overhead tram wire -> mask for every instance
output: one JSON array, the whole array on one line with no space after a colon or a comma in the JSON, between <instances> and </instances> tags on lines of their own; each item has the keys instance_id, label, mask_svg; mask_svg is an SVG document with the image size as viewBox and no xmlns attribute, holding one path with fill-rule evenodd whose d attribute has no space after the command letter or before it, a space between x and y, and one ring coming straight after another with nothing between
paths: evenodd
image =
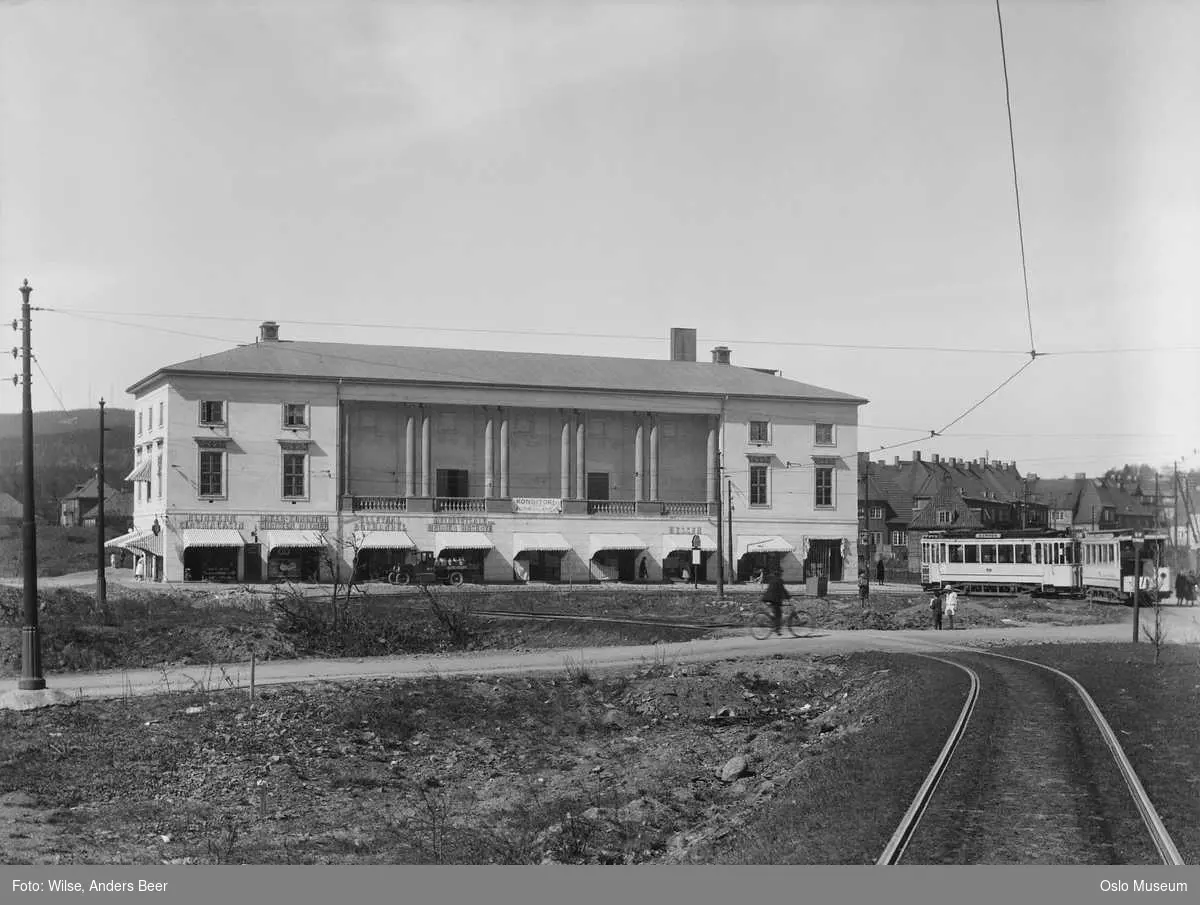
<instances>
[{"instance_id":1,"label":"overhead tram wire","mask_svg":"<svg viewBox=\"0 0 1200 905\"><path fill-rule=\"evenodd\" d=\"M1029 282L1023 230L1023 222L1021 208L1011 100L1000 0L995 0L1005 91L1005 99L1008 125L1018 232L1026 311L1030 343L1029 355L1036 360L1037 354L1032 321Z\"/></svg>"}]
</instances>

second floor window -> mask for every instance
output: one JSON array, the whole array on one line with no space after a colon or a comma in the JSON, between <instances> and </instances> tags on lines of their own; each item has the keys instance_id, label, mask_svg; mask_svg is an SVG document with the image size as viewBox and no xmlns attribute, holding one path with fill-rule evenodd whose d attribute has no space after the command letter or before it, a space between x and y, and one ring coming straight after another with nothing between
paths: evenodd
<instances>
[{"instance_id":1,"label":"second floor window","mask_svg":"<svg viewBox=\"0 0 1200 905\"><path fill-rule=\"evenodd\" d=\"M834 432L834 426L831 424L823 424L819 423L815 425L815 445L824 446L831 446L835 445Z\"/></svg>"},{"instance_id":2,"label":"second floor window","mask_svg":"<svg viewBox=\"0 0 1200 905\"><path fill-rule=\"evenodd\" d=\"M938 510L936 514L937 524L950 524L952 521L952 511L948 510Z\"/></svg>"},{"instance_id":3,"label":"second floor window","mask_svg":"<svg viewBox=\"0 0 1200 905\"><path fill-rule=\"evenodd\" d=\"M750 430L749 441L755 444L765 444L769 443L769 422L765 421L750 421L749 426Z\"/></svg>"},{"instance_id":4,"label":"second floor window","mask_svg":"<svg viewBox=\"0 0 1200 905\"><path fill-rule=\"evenodd\" d=\"M200 456L199 495L203 497L219 497L223 495L223 468L224 452L217 450L201 450Z\"/></svg>"},{"instance_id":5,"label":"second floor window","mask_svg":"<svg viewBox=\"0 0 1200 905\"><path fill-rule=\"evenodd\" d=\"M750 477L749 484L749 501L751 506L765 506L769 504L768 487L768 466L763 464L751 464L749 473Z\"/></svg>"},{"instance_id":6,"label":"second floor window","mask_svg":"<svg viewBox=\"0 0 1200 905\"><path fill-rule=\"evenodd\" d=\"M283 453L283 481L282 494L284 498L301 498L305 497L306 455L302 453Z\"/></svg>"},{"instance_id":7,"label":"second floor window","mask_svg":"<svg viewBox=\"0 0 1200 905\"><path fill-rule=\"evenodd\" d=\"M880 506L872 506L870 512L870 517L873 519L883 519L883 508Z\"/></svg>"},{"instance_id":8,"label":"second floor window","mask_svg":"<svg viewBox=\"0 0 1200 905\"><path fill-rule=\"evenodd\" d=\"M223 402L219 401L206 401L200 402L200 424L205 425L221 425L225 424L225 415Z\"/></svg>"},{"instance_id":9,"label":"second floor window","mask_svg":"<svg viewBox=\"0 0 1200 905\"><path fill-rule=\"evenodd\" d=\"M307 425L307 406L302 403L284 403L283 419L284 427L291 428L303 427Z\"/></svg>"},{"instance_id":10,"label":"second floor window","mask_svg":"<svg viewBox=\"0 0 1200 905\"><path fill-rule=\"evenodd\" d=\"M163 426L164 409L164 403L160 401L158 405L158 426L161 427Z\"/></svg>"},{"instance_id":11,"label":"second floor window","mask_svg":"<svg viewBox=\"0 0 1200 905\"><path fill-rule=\"evenodd\" d=\"M140 436L143 432L143 415L139 410L137 420L137 434Z\"/></svg>"},{"instance_id":12,"label":"second floor window","mask_svg":"<svg viewBox=\"0 0 1200 905\"><path fill-rule=\"evenodd\" d=\"M814 488L815 502L816 507L833 507L833 467L819 466L815 468Z\"/></svg>"},{"instance_id":13,"label":"second floor window","mask_svg":"<svg viewBox=\"0 0 1200 905\"><path fill-rule=\"evenodd\" d=\"M902 530L892 530L890 536L890 543L893 545L905 545L907 542L906 531Z\"/></svg>"},{"instance_id":14,"label":"second floor window","mask_svg":"<svg viewBox=\"0 0 1200 905\"><path fill-rule=\"evenodd\" d=\"M163 467L164 453L160 445L156 458L155 466L156 470L155 477L156 489L156 496L161 499L163 495Z\"/></svg>"}]
</instances>

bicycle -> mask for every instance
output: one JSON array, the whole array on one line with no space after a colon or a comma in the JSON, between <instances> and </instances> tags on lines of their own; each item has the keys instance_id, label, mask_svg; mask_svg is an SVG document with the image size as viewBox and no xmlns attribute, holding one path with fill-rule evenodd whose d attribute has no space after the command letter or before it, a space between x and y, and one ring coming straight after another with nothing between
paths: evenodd
<instances>
[{"instance_id":1,"label":"bicycle","mask_svg":"<svg viewBox=\"0 0 1200 905\"><path fill-rule=\"evenodd\" d=\"M811 617L806 611L797 609L795 605L789 602L784 605L781 628L785 628L794 637L801 637L800 628L811 625ZM754 637L758 640L763 640L770 636L775 630L774 614L768 606L753 614L751 621L751 630Z\"/></svg>"}]
</instances>

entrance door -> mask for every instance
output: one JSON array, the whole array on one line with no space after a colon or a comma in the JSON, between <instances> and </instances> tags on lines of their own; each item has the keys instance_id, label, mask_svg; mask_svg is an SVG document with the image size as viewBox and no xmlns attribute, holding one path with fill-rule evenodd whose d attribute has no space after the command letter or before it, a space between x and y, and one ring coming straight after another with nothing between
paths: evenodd
<instances>
[{"instance_id":1,"label":"entrance door","mask_svg":"<svg viewBox=\"0 0 1200 905\"><path fill-rule=\"evenodd\" d=\"M437 469L436 476L436 497L463 498L469 496L469 474L467 470L453 469Z\"/></svg>"},{"instance_id":2,"label":"entrance door","mask_svg":"<svg viewBox=\"0 0 1200 905\"><path fill-rule=\"evenodd\" d=\"M262 581L262 567L261 544L251 544L244 546L244 580L248 583L258 583Z\"/></svg>"},{"instance_id":3,"label":"entrance door","mask_svg":"<svg viewBox=\"0 0 1200 905\"><path fill-rule=\"evenodd\" d=\"M588 472L587 477L587 500L609 500L609 473Z\"/></svg>"}]
</instances>

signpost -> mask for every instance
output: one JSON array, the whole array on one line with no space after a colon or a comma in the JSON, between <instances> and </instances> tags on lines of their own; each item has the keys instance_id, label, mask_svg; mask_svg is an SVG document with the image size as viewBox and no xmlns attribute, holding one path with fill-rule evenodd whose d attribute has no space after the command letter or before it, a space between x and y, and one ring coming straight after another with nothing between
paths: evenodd
<instances>
[{"instance_id":1,"label":"signpost","mask_svg":"<svg viewBox=\"0 0 1200 905\"><path fill-rule=\"evenodd\" d=\"M692 551L692 569L694 584L694 588L698 589L698 572L701 561L701 536L698 534L694 534L691 541Z\"/></svg>"},{"instance_id":2,"label":"signpost","mask_svg":"<svg viewBox=\"0 0 1200 905\"><path fill-rule=\"evenodd\" d=\"M1133 582L1133 635L1132 639L1135 644L1139 641L1139 624L1140 620L1139 609L1141 594L1141 554L1145 536L1140 532L1135 532L1132 539L1135 552Z\"/></svg>"}]
</instances>

